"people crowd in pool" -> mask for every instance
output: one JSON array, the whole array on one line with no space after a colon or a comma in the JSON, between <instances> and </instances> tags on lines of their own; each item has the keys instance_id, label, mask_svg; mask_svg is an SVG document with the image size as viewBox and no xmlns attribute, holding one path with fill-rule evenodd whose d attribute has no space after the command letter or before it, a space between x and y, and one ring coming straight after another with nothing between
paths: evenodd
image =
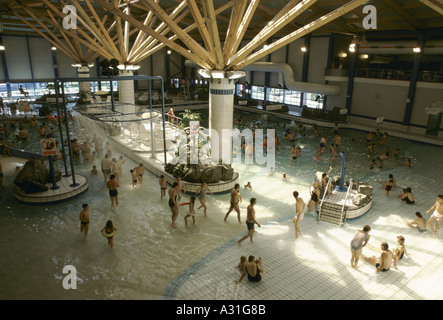
<instances>
[{"instance_id":1,"label":"people crowd in pool","mask_svg":"<svg viewBox=\"0 0 443 320\"><path fill-rule=\"evenodd\" d=\"M71 141L71 149L74 160L78 163L92 164L91 177L100 173L95 162L99 160L104 182L108 190L112 209L119 205L118 191L122 178L126 174L122 170L124 158L114 155L110 142L106 142L99 136L80 135ZM203 209L203 215L207 216L208 209L206 196L213 193L204 181L195 193L187 194L188 200L181 199L186 192L186 184L178 177L169 189L165 177L159 179L160 199L166 198L171 214L171 227L175 228L179 215L179 207L188 208L183 218L185 227L196 224L199 210ZM355 234L351 242L351 267L356 268L360 258L375 266L377 271L384 272L397 265L407 252L405 246L405 237L397 236L397 247L390 249L387 242L380 243L380 248L368 245L370 228L366 226ZM400 148L391 149L388 144L388 133L368 132L359 142L365 145L365 151L371 162L368 169L385 168L387 162L412 168L412 161L409 155L402 156ZM306 142L308 131L303 123L299 121L298 125L277 124L275 139L264 139L264 144L273 143L277 152L283 152L288 149L282 147L285 143L289 146L288 161L293 168L303 156L303 150L297 142ZM319 140L319 146L315 154L314 161L319 161L324 157L329 157L332 165L337 159L339 152L343 152L342 140L337 123L329 133L313 124L313 137ZM0 142L1 155L11 156L6 138L15 134L16 140L9 143L12 147L29 140L29 135L25 128L25 124L29 125L30 130L38 126L36 117L8 121L4 116L0 132L4 137ZM292 220L296 240L301 235L300 228L304 216L317 207L320 199L319 188L325 188L332 166L329 171L323 175L322 181L314 182L310 199L306 201L300 197L299 191L293 191L295 206L295 215ZM443 195L439 195L434 206L427 211L426 216L432 212L428 223L420 212L416 212L415 219L408 222L408 226L424 233L428 226L435 234L439 234L440 223L443 218ZM241 272L240 282L246 275L250 281L260 281L263 270L262 259L250 255L248 259L244 255L238 267ZM262 227L256 219L255 206L259 200L253 197L247 201L246 217L247 233L236 242L240 245L249 238L252 243L256 227ZM236 184L230 194L230 203L223 221L228 219L231 212L235 211L238 221L242 223L240 205L243 199L240 193L240 184ZM57 117L51 116L37 128L39 137L52 136L57 129L51 126L59 123ZM140 163L127 173L134 188L143 185L144 171L143 163ZM84 203L80 216L80 231L87 237L89 229L89 205ZM111 247L115 246L113 240L117 230L110 220L101 231ZM415 204L415 199L410 186L397 195L401 201L409 205ZM387 197L396 187L396 181L391 173L383 186ZM253 155L253 145L243 142L236 155L241 153L248 157ZM362 250L365 246L380 253L379 257L362 255ZM253 181L248 181L244 186L244 190L252 190ZM240 116L235 125L245 125L245 120ZM62 150L55 160L62 160L64 155ZM282 179L287 179L290 173L283 172ZM273 168L268 175L272 176L278 168ZM377 151L380 147L384 151L377 157ZM0 168L0 182L3 175ZM195 204L198 197L200 206ZM68 118L74 120L70 113ZM352 142L358 143L353 137ZM257 127L253 126L253 133Z\"/></svg>"}]
</instances>

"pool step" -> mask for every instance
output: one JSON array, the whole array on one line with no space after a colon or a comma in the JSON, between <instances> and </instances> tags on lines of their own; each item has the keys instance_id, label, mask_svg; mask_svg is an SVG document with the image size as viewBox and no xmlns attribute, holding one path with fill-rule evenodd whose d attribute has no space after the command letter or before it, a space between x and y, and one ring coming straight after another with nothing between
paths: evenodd
<instances>
[{"instance_id":1,"label":"pool step","mask_svg":"<svg viewBox=\"0 0 443 320\"><path fill-rule=\"evenodd\" d=\"M318 217L318 223L321 219L321 221L325 221L336 224L341 226L345 220L346 216L347 207L345 205L343 217L342 216L342 205L325 201L323 201L320 206L320 209Z\"/></svg>"}]
</instances>

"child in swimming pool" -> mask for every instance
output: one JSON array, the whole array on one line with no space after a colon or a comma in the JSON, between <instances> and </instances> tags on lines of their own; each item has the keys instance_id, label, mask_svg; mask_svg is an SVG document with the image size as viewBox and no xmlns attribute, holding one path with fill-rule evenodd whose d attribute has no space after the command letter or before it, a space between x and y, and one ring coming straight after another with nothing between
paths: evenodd
<instances>
[{"instance_id":1,"label":"child in swimming pool","mask_svg":"<svg viewBox=\"0 0 443 320\"><path fill-rule=\"evenodd\" d=\"M110 245L112 249L113 247L113 237L115 233L117 230L113 225L112 221L110 220L108 220L105 227L101 230L102 234L108 239L108 245ZM108 234L110 235L113 234L112 236L105 236Z\"/></svg>"},{"instance_id":2,"label":"child in swimming pool","mask_svg":"<svg viewBox=\"0 0 443 320\"><path fill-rule=\"evenodd\" d=\"M161 199L162 201L163 197L166 197L167 183L166 179L165 179L164 175L161 175L160 178L159 183L161 190Z\"/></svg>"},{"instance_id":3,"label":"child in swimming pool","mask_svg":"<svg viewBox=\"0 0 443 320\"><path fill-rule=\"evenodd\" d=\"M130 172L131 174L132 186L135 187L137 186L137 174L135 170L131 169Z\"/></svg>"},{"instance_id":4,"label":"child in swimming pool","mask_svg":"<svg viewBox=\"0 0 443 320\"><path fill-rule=\"evenodd\" d=\"M196 197L192 196L190 197L190 201L186 203L184 202L180 204L180 206L189 205L189 210L184 218L185 222L185 226L187 227L187 218L192 216L193 224L195 224L195 212L194 208L195 198Z\"/></svg>"},{"instance_id":5,"label":"child in swimming pool","mask_svg":"<svg viewBox=\"0 0 443 320\"><path fill-rule=\"evenodd\" d=\"M245 185L244 186L245 189L250 188L248 189L252 190L252 186L250 182L249 182Z\"/></svg>"}]
</instances>

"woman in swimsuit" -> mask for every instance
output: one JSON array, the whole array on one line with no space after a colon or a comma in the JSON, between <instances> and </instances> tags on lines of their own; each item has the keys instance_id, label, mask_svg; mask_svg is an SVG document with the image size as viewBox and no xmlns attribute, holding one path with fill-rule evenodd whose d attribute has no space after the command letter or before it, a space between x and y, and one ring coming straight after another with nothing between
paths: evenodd
<instances>
[{"instance_id":1,"label":"woman in swimsuit","mask_svg":"<svg viewBox=\"0 0 443 320\"><path fill-rule=\"evenodd\" d=\"M248 262L239 280L234 282L237 284L242 281L246 274L248 277L249 281L254 282L259 282L261 279L261 273L263 272L262 261L261 257L258 258L260 259L255 260L255 257L251 255L251 256L248 257Z\"/></svg>"},{"instance_id":2,"label":"woman in swimsuit","mask_svg":"<svg viewBox=\"0 0 443 320\"><path fill-rule=\"evenodd\" d=\"M370 225L365 225L362 230L357 231L352 239L350 244L351 252L351 266L356 269L362 250L362 249L368 242L370 238L369 233L371 229Z\"/></svg>"},{"instance_id":3,"label":"woman in swimsuit","mask_svg":"<svg viewBox=\"0 0 443 320\"><path fill-rule=\"evenodd\" d=\"M163 174L162 176L161 174L160 178L159 183L161 191L161 200L166 196L167 184L167 182Z\"/></svg>"},{"instance_id":4,"label":"woman in swimsuit","mask_svg":"<svg viewBox=\"0 0 443 320\"><path fill-rule=\"evenodd\" d=\"M204 208L204 214L206 218L207 207L206 204L206 190L212 194L213 194L212 192L207 186L205 182L203 182L201 186L196 191L196 195L200 196L199 197L199 200L201 204L201 205L198 209Z\"/></svg>"},{"instance_id":5,"label":"woman in swimsuit","mask_svg":"<svg viewBox=\"0 0 443 320\"><path fill-rule=\"evenodd\" d=\"M411 190L411 188L406 188L406 192L404 194L401 198L401 200L406 202L408 204L414 204L415 202L415 200Z\"/></svg>"},{"instance_id":6,"label":"woman in swimsuit","mask_svg":"<svg viewBox=\"0 0 443 320\"><path fill-rule=\"evenodd\" d=\"M389 174L389 178L386 182L384 186L385 194L387 196L389 196L389 192L394 188L395 188L395 179L394 179L392 174Z\"/></svg>"},{"instance_id":7,"label":"woman in swimsuit","mask_svg":"<svg viewBox=\"0 0 443 320\"><path fill-rule=\"evenodd\" d=\"M172 215L172 220L171 227L175 228L175 222L178 217L179 211L178 205L177 201L179 184L175 181L172 186L169 190L169 200L168 204L170 208Z\"/></svg>"},{"instance_id":8,"label":"woman in swimsuit","mask_svg":"<svg viewBox=\"0 0 443 320\"><path fill-rule=\"evenodd\" d=\"M115 175L111 174L110 179L107 183L107 186L109 190L109 194L111 201L112 208L116 207L115 206L116 203L117 207L119 203L118 198L118 192L117 187L119 186L115 179ZM114 203L115 201L115 205Z\"/></svg>"}]
</instances>

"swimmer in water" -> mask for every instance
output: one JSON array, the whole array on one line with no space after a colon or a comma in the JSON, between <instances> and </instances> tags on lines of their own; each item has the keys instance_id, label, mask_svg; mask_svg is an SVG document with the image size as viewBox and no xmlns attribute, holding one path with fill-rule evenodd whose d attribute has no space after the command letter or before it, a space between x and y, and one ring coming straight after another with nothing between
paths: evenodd
<instances>
[{"instance_id":1,"label":"swimmer in water","mask_svg":"<svg viewBox=\"0 0 443 320\"><path fill-rule=\"evenodd\" d=\"M89 226L89 217L90 215L89 208L88 204L83 204L82 207L83 208L80 214L80 216L79 218L81 222L80 228L80 232L84 233L85 238L88 234Z\"/></svg>"},{"instance_id":2,"label":"swimmer in water","mask_svg":"<svg viewBox=\"0 0 443 320\"><path fill-rule=\"evenodd\" d=\"M395 188L396 182L392 174L389 174L389 178L384 185L385 195L388 196L389 196L390 191Z\"/></svg>"},{"instance_id":3,"label":"swimmer in water","mask_svg":"<svg viewBox=\"0 0 443 320\"><path fill-rule=\"evenodd\" d=\"M298 155L297 154L297 150L295 146L296 145L293 145L290 151L291 155L291 165L296 164L297 159Z\"/></svg>"},{"instance_id":4,"label":"swimmer in water","mask_svg":"<svg viewBox=\"0 0 443 320\"><path fill-rule=\"evenodd\" d=\"M252 189L252 187L251 182L247 182L246 186L245 184L244 187L246 189L248 189L248 187L251 191Z\"/></svg>"},{"instance_id":5,"label":"swimmer in water","mask_svg":"<svg viewBox=\"0 0 443 320\"><path fill-rule=\"evenodd\" d=\"M159 182L161 194L161 201L165 196L166 198L167 182L164 175L161 175L160 178Z\"/></svg>"}]
</instances>

